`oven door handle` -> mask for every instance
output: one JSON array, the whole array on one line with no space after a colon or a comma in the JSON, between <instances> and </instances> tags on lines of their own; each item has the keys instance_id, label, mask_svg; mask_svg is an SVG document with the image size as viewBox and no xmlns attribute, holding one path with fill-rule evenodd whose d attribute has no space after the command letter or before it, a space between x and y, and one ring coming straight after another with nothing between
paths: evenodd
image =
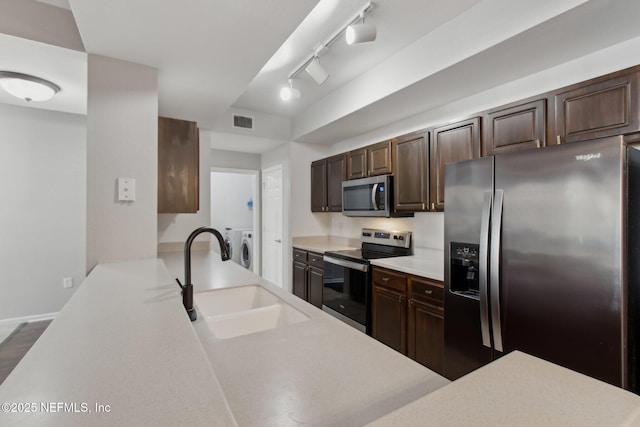
<instances>
[{"instance_id":1,"label":"oven door handle","mask_svg":"<svg viewBox=\"0 0 640 427\"><path fill-rule=\"evenodd\" d=\"M368 272L368 264L362 264L346 260L335 258L325 255L323 257L323 261L333 264L363 272Z\"/></svg>"}]
</instances>

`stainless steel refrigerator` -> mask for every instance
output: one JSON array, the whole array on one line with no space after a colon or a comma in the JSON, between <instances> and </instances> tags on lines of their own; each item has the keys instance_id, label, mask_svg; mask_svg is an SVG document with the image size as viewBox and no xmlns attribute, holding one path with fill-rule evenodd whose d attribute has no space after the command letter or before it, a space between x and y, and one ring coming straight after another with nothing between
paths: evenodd
<instances>
[{"instance_id":1,"label":"stainless steel refrigerator","mask_svg":"<svg viewBox=\"0 0 640 427\"><path fill-rule=\"evenodd\" d=\"M638 375L636 351L638 293L640 214L637 197L640 175L640 151L624 142L622 136L550 147L524 152L503 154L445 165L445 336L444 375L451 379L457 378L513 350L519 350L618 386L637 391Z\"/></svg>"}]
</instances>

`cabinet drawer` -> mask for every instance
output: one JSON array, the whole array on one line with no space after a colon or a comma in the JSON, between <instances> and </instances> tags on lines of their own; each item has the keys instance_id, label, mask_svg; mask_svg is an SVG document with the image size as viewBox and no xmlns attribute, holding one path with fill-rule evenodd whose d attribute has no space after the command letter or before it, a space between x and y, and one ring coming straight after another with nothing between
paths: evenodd
<instances>
[{"instance_id":1,"label":"cabinet drawer","mask_svg":"<svg viewBox=\"0 0 640 427\"><path fill-rule=\"evenodd\" d=\"M432 281L422 278L411 276L409 280L410 297L441 307L443 306L443 284L440 282Z\"/></svg>"},{"instance_id":2,"label":"cabinet drawer","mask_svg":"<svg viewBox=\"0 0 640 427\"><path fill-rule=\"evenodd\" d=\"M297 248L293 248L293 260L296 261L300 262L307 263L307 256L308 252Z\"/></svg>"},{"instance_id":3,"label":"cabinet drawer","mask_svg":"<svg viewBox=\"0 0 640 427\"><path fill-rule=\"evenodd\" d=\"M407 288L407 275L402 273L395 272L388 270L374 267L372 273L372 277L373 283L400 291L405 293Z\"/></svg>"},{"instance_id":4,"label":"cabinet drawer","mask_svg":"<svg viewBox=\"0 0 640 427\"><path fill-rule=\"evenodd\" d=\"M319 253L313 252L308 252L307 255L307 261L309 265L317 267L321 269L325 268L324 267L323 255Z\"/></svg>"}]
</instances>

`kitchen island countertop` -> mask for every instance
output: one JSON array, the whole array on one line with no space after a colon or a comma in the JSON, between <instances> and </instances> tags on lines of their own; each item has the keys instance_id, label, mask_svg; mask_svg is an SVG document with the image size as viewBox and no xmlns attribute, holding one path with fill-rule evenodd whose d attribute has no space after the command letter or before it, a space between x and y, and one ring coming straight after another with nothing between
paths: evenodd
<instances>
[{"instance_id":1,"label":"kitchen island countertop","mask_svg":"<svg viewBox=\"0 0 640 427\"><path fill-rule=\"evenodd\" d=\"M440 427L477 426L505 427L518 426L598 427L605 426L631 427L640 425L640 397L629 392L543 360L518 351L514 351L493 362L406 406L371 423L371 426L422 426L431 425Z\"/></svg>"},{"instance_id":2,"label":"kitchen island countertop","mask_svg":"<svg viewBox=\"0 0 640 427\"><path fill-rule=\"evenodd\" d=\"M309 320L262 332L226 339L218 339L212 334L204 320L200 318L193 324L237 422L242 426L287 425L363 425L407 404L449 383L448 380L291 294L231 262L222 262L216 252L198 251L192 254L192 280L195 289L194 302L198 306L198 292L254 283L259 284L308 316ZM162 258L173 275L180 277L184 269L181 253L162 253Z\"/></svg>"}]
</instances>

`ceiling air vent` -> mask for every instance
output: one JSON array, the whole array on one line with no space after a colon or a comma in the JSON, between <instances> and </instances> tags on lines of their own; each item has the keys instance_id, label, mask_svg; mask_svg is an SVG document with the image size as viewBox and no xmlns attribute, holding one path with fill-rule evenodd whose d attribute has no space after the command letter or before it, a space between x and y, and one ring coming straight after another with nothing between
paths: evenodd
<instances>
[{"instance_id":1,"label":"ceiling air vent","mask_svg":"<svg viewBox=\"0 0 640 427\"><path fill-rule=\"evenodd\" d=\"M233 115L233 127L246 129L253 130L253 117L242 116L238 115Z\"/></svg>"}]
</instances>

